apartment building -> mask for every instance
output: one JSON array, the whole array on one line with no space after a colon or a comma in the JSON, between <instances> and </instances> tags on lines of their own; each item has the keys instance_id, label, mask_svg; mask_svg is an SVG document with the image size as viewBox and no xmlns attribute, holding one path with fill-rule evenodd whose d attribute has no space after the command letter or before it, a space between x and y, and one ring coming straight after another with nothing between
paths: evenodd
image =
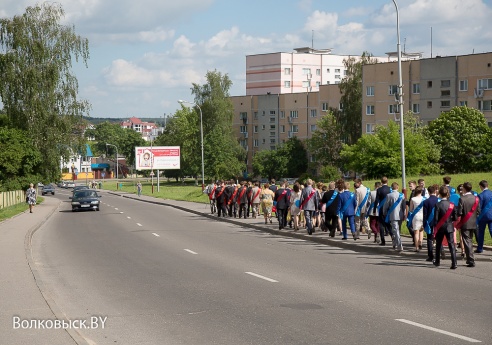
<instances>
[{"instance_id":1,"label":"apartment building","mask_svg":"<svg viewBox=\"0 0 492 345\"><path fill-rule=\"evenodd\" d=\"M303 140L310 138L315 130L318 119L322 116L331 108L339 108L341 96L338 85L320 85L320 92L306 92L283 94L272 94L237 96L231 97L234 108L233 128L240 143L247 151L247 160L248 172L252 172L251 164L253 155L260 150L273 150L293 136Z\"/></svg>"},{"instance_id":2,"label":"apartment building","mask_svg":"<svg viewBox=\"0 0 492 345\"><path fill-rule=\"evenodd\" d=\"M403 112L411 111L419 115L425 124L439 117L440 113L448 111L455 106L468 106L478 109L483 112L490 126L492 126L492 53L442 57L404 61L402 63L403 95ZM364 133L373 133L376 125L386 125L390 119L399 119L399 110L396 97L398 90L398 66L396 62L391 62L363 66L363 107L362 126Z\"/></svg>"}]
</instances>

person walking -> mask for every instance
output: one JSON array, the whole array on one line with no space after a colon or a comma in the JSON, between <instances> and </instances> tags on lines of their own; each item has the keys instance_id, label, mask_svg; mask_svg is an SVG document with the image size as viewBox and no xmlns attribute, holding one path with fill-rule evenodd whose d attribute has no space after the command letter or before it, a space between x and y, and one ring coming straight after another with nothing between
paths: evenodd
<instances>
[{"instance_id":1,"label":"person walking","mask_svg":"<svg viewBox=\"0 0 492 345\"><path fill-rule=\"evenodd\" d=\"M402 216L404 216L406 208L406 204L403 200L403 193L398 193L399 185L397 182L393 182L391 186L392 190L393 191L386 196L386 201L382 209L382 212L385 218L385 222L390 224L391 226L393 244L393 248L399 252L403 251L400 234L400 220L402 220Z\"/></svg>"},{"instance_id":2,"label":"person walking","mask_svg":"<svg viewBox=\"0 0 492 345\"><path fill-rule=\"evenodd\" d=\"M479 194L480 208L480 213L477 220L478 224L478 229L476 238L477 240L477 248L474 253L482 253L483 249L485 233L485 229L488 225L489 233L492 238L492 192L488 188L488 182L485 180L481 180L479 184L480 188L482 192Z\"/></svg>"},{"instance_id":3,"label":"person walking","mask_svg":"<svg viewBox=\"0 0 492 345\"><path fill-rule=\"evenodd\" d=\"M344 191L340 195L340 212L339 217L342 221L342 240L347 240L347 220L349 223L349 227L352 234L353 239L356 240L358 239L356 232L355 223L354 221L355 217L355 210L357 206L355 197L355 193L350 192L350 183L344 181Z\"/></svg>"},{"instance_id":4,"label":"person walking","mask_svg":"<svg viewBox=\"0 0 492 345\"><path fill-rule=\"evenodd\" d=\"M300 206L300 202L301 192L300 185L297 181L292 188L290 199L290 208L291 218L293 219L294 227L294 231L298 231L299 229L299 222Z\"/></svg>"},{"instance_id":5,"label":"person walking","mask_svg":"<svg viewBox=\"0 0 492 345\"><path fill-rule=\"evenodd\" d=\"M368 233L369 235L371 232L368 225L366 215L369 205L368 201L370 196L370 189L362 184L362 180L359 177L354 180L355 195L356 201L355 222L356 236L359 240L360 233L364 234Z\"/></svg>"},{"instance_id":6,"label":"person walking","mask_svg":"<svg viewBox=\"0 0 492 345\"><path fill-rule=\"evenodd\" d=\"M250 199L252 207L252 215L255 220L258 215L259 213L260 198L260 194L261 192L260 183L256 181L251 191L251 197Z\"/></svg>"},{"instance_id":7,"label":"person walking","mask_svg":"<svg viewBox=\"0 0 492 345\"><path fill-rule=\"evenodd\" d=\"M371 237L371 233L374 234L374 243L380 243L380 238L378 222L379 214L377 209L376 207L376 212L374 215L372 212L376 199L377 191L382 185L382 183L378 181L379 182L375 182L374 189L374 190L370 192L370 201L369 199L370 205L367 211L366 217L369 216L369 225L371 230L368 234L368 239L372 238Z\"/></svg>"},{"instance_id":8,"label":"person walking","mask_svg":"<svg viewBox=\"0 0 492 345\"><path fill-rule=\"evenodd\" d=\"M287 214L290 204L290 190L285 187L285 181L283 185L282 183L275 193L274 202L276 206L276 210L277 216L279 223L279 230L281 230L287 226Z\"/></svg>"},{"instance_id":9,"label":"person walking","mask_svg":"<svg viewBox=\"0 0 492 345\"><path fill-rule=\"evenodd\" d=\"M408 218L410 211L409 209L410 207L411 200L414 196L414 192L416 188L416 181L414 180L412 180L408 182L410 193L410 195L408 201L406 201L407 209L407 215L406 213L407 219L407 228L412 239L414 242L414 233L411 222L408 222ZM422 192L421 195L422 197Z\"/></svg>"},{"instance_id":10,"label":"person walking","mask_svg":"<svg viewBox=\"0 0 492 345\"><path fill-rule=\"evenodd\" d=\"M244 217L245 220L247 217L246 207L248 206L248 200L247 191L248 187L246 181L242 181L238 189L238 193L236 199L236 207L238 210L238 217L240 218Z\"/></svg>"},{"instance_id":11,"label":"person walking","mask_svg":"<svg viewBox=\"0 0 492 345\"><path fill-rule=\"evenodd\" d=\"M33 207L36 205L37 201L37 192L35 188L34 187L33 183L30 183L29 187L26 191L26 201L29 206L30 213L33 213Z\"/></svg>"},{"instance_id":12,"label":"person walking","mask_svg":"<svg viewBox=\"0 0 492 345\"><path fill-rule=\"evenodd\" d=\"M138 181L137 186L137 194L140 198L141 197L142 191L142 185L140 181Z\"/></svg>"},{"instance_id":13,"label":"person walking","mask_svg":"<svg viewBox=\"0 0 492 345\"><path fill-rule=\"evenodd\" d=\"M227 201L227 194L226 187L223 180L219 180L217 183L217 187L215 191L215 197L217 208L217 216L220 217L226 217L227 213L227 209L226 205Z\"/></svg>"},{"instance_id":14,"label":"person walking","mask_svg":"<svg viewBox=\"0 0 492 345\"><path fill-rule=\"evenodd\" d=\"M455 221L457 217L457 211L453 204L449 200L449 189L444 185L439 188L439 195L441 199L435 206L434 217L434 222L435 226L434 231L436 242L436 254L433 263L436 267L440 266L440 253L444 236L447 240L449 249L451 256L451 269L457 269L456 256L456 250L454 242L454 235L453 237L454 230L453 221Z\"/></svg>"},{"instance_id":15,"label":"person walking","mask_svg":"<svg viewBox=\"0 0 492 345\"><path fill-rule=\"evenodd\" d=\"M330 237L335 237L335 233L339 223L340 201L339 191L335 188L337 184L332 180L328 185L328 190L324 193L322 198L321 203L324 204L325 210L324 221ZM344 189L344 185L342 189Z\"/></svg>"},{"instance_id":16,"label":"person walking","mask_svg":"<svg viewBox=\"0 0 492 345\"><path fill-rule=\"evenodd\" d=\"M385 246L385 237L391 230L390 224L386 223L385 218L381 210L384 205L386 201L387 196L391 191L388 185L388 178L385 176L381 178L381 187L377 188L376 198L372 212L374 216L377 210L378 216L378 224L381 243L380 244L381 246Z\"/></svg>"},{"instance_id":17,"label":"person walking","mask_svg":"<svg viewBox=\"0 0 492 345\"><path fill-rule=\"evenodd\" d=\"M433 230L434 226L434 219L435 205L439 202L439 198L437 196L437 191L434 185L428 187L428 191L429 197L424 201L423 208L423 222L424 230L426 234L426 238L428 255L426 261L433 262L434 258L433 250L434 234Z\"/></svg>"},{"instance_id":18,"label":"person walking","mask_svg":"<svg viewBox=\"0 0 492 345\"><path fill-rule=\"evenodd\" d=\"M313 182L310 178L306 182L306 187L302 191L300 201L300 208L304 214L308 234L311 235L314 231L312 220L314 213L318 208L319 204L319 200L317 198L317 194L315 190L312 186Z\"/></svg>"},{"instance_id":19,"label":"person walking","mask_svg":"<svg viewBox=\"0 0 492 345\"><path fill-rule=\"evenodd\" d=\"M472 184L469 182L465 182L462 187L464 192L459 201L457 214L462 217L456 227L461 231L461 244L463 245L466 258L466 263L467 267L475 267L475 263L473 249L473 235L477 227L477 220L480 209L479 208L479 197L472 195Z\"/></svg>"},{"instance_id":20,"label":"person walking","mask_svg":"<svg viewBox=\"0 0 492 345\"><path fill-rule=\"evenodd\" d=\"M275 195L273 191L270 189L270 186L267 182L260 194L261 206L262 211L264 215L266 225L268 221L272 224L272 216L273 200Z\"/></svg>"},{"instance_id":21,"label":"person walking","mask_svg":"<svg viewBox=\"0 0 492 345\"><path fill-rule=\"evenodd\" d=\"M428 198L422 197L422 190L420 186L415 188L413 192L414 196L410 200L409 210L407 218L407 227L412 227L414 235L414 240L415 252L419 252L422 248L423 236L423 211L424 201Z\"/></svg>"}]
</instances>

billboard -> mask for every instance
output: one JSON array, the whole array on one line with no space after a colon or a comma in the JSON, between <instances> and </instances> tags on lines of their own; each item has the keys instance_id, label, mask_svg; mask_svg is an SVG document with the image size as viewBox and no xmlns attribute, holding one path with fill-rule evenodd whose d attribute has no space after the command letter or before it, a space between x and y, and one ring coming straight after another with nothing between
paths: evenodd
<instances>
[{"instance_id":1,"label":"billboard","mask_svg":"<svg viewBox=\"0 0 492 345\"><path fill-rule=\"evenodd\" d=\"M180 169L180 146L155 146L153 147L135 147L136 166L136 170L159 170Z\"/></svg>"}]
</instances>

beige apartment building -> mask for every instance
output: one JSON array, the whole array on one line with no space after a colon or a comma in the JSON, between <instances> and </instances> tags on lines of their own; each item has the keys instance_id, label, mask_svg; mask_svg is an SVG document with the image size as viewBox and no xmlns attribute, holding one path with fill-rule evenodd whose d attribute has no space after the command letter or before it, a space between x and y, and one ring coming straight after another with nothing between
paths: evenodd
<instances>
[{"instance_id":1,"label":"beige apartment building","mask_svg":"<svg viewBox=\"0 0 492 345\"><path fill-rule=\"evenodd\" d=\"M247 150L247 159L248 173L252 172L251 164L253 155L260 150L273 150L293 136L303 140L310 138L315 130L318 119L325 114L330 108L339 108L341 95L337 85L320 85L320 92L306 92L283 94L272 94L241 96L231 97L234 108L233 126L240 143Z\"/></svg>"},{"instance_id":2,"label":"beige apartment building","mask_svg":"<svg viewBox=\"0 0 492 345\"><path fill-rule=\"evenodd\" d=\"M476 108L483 112L490 126L492 126L492 53L430 58L426 59L403 61L402 68L404 112L411 111L419 115L425 124L439 117L441 112L445 112L456 106L466 106ZM373 133L376 125L386 125L390 119L399 119L399 111L396 97L398 82L398 66L396 62L391 62L363 66L363 110L362 123L363 133Z\"/></svg>"},{"instance_id":3,"label":"beige apartment building","mask_svg":"<svg viewBox=\"0 0 492 345\"><path fill-rule=\"evenodd\" d=\"M324 84L322 77L317 88L308 89L298 92L282 87L282 69L277 66L277 72L267 77L277 81L268 87L264 84L249 84L263 87L250 87L247 91L247 95L231 97L234 107L234 116L233 125L240 143L248 151L247 159L248 173L252 172L251 164L253 155L258 151L275 149L291 137L295 136L302 140L309 138L316 129L316 122L331 108L340 108L341 95L337 83ZM403 98L403 109L405 113L410 110L419 115L426 125L442 113L449 110L453 107L463 105L481 110L492 128L492 53L479 54L421 59L416 56L410 56L402 60ZM363 67L362 94L363 92L362 121L363 133L374 133L375 125L386 125L390 119L399 120L399 111L396 96L398 88L398 64L390 58L390 62L381 62ZM302 66L298 66L301 70L300 74L302 79ZM261 90L262 94L252 94Z\"/></svg>"}]
</instances>

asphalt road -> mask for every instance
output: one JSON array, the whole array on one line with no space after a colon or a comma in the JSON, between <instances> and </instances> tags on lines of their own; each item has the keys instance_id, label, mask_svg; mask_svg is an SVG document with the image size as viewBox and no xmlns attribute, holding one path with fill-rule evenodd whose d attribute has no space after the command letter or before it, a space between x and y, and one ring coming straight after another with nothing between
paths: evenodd
<instances>
[{"instance_id":1,"label":"asphalt road","mask_svg":"<svg viewBox=\"0 0 492 345\"><path fill-rule=\"evenodd\" d=\"M455 272L449 269L449 259L439 269L419 259L398 256L357 253L349 250L270 234L205 218L168 207L150 204L103 193L101 212L71 212L67 192L57 192L56 197L66 201L33 237L33 254L44 289L69 320L89 320L93 317L107 318L103 327L78 331L89 343L102 344L420 344L467 344L474 341L492 345L492 261L478 261L477 267L472 269L461 266Z\"/></svg>"}]
</instances>

